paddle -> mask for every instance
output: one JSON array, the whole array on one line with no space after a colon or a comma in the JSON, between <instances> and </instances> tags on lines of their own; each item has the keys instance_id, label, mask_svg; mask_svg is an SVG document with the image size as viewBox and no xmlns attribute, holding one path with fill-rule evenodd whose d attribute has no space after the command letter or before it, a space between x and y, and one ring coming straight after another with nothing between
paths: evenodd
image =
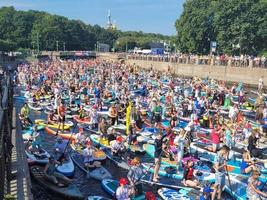
<instances>
[{"instance_id":1,"label":"paddle","mask_svg":"<svg viewBox=\"0 0 267 200\"><path fill-rule=\"evenodd\" d=\"M233 196L232 186L229 174L227 166L224 168L226 168L226 172L228 179L229 184L231 193Z\"/></svg>"},{"instance_id":2,"label":"paddle","mask_svg":"<svg viewBox=\"0 0 267 200\"><path fill-rule=\"evenodd\" d=\"M67 149L67 147L68 147L74 133L74 131L77 125L78 125L78 121L73 128L73 132L71 134L70 138L68 140L67 145L66 145L62 154L59 158L58 160L60 161L61 160L64 158L64 155Z\"/></svg>"}]
</instances>

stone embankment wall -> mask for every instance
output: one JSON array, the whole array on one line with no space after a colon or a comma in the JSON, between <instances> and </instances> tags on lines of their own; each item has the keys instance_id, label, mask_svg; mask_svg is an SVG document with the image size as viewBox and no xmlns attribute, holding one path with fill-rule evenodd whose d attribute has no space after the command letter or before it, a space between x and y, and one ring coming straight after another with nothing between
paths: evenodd
<instances>
[{"instance_id":1,"label":"stone embankment wall","mask_svg":"<svg viewBox=\"0 0 267 200\"><path fill-rule=\"evenodd\" d=\"M145 68L150 69L152 66L154 70L167 71L169 67L171 71L177 75L182 76L196 76L204 78L207 77L225 81L228 82L242 82L246 84L253 85L257 85L260 77L263 76L264 82L267 85L267 69L263 68L241 67L220 66L208 65L201 65L183 64L168 62L149 61L143 60L125 59L125 63L133 65L134 64L140 66L141 68ZM100 54L99 57L108 60L114 60L118 59L118 55L116 58L116 54Z\"/></svg>"}]
</instances>

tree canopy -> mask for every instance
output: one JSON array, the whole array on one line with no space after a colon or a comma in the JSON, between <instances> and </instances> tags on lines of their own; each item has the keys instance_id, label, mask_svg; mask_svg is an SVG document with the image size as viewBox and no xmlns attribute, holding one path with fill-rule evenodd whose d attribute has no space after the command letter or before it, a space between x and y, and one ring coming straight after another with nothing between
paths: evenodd
<instances>
[{"instance_id":1,"label":"tree canopy","mask_svg":"<svg viewBox=\"0 0 267 200\"><path fill-rule=\"evenodd\" d=\"M254 55L267 50L267 0L222 0L218 1L214 0L187 0L184 5L184 9L182 14L176 22L177 36L177 44L179 49L183 52L206 54L210 53L210 41L216 41L218 46L216 47L219 53L236 54L240 53Z\"/></svg>"},{"instance_id":2,"label":"tree canopy","mask_svg":"<svg viewBox=\"0 0 267 200\"><path fill-rule=\"evenodd\" d=\"M44 12L29 10L31 11L17 11L12 7L2 7L0 10L0 51L4 51L15 50L20 48L46 50L56 50L58 45L58 50L63 50L65 45L65 50L94 50L96 42L108 44L119 51L125 51L127 47L131 49L135 47L146 48L148 47L149 42L162 40L169 41L171 37L157 34L130 31L124 32L117 30L110 30L103 28L98 25L91 26L79 20L71 20L65 17L54 15Z\"/></svg>"}]
</instances>

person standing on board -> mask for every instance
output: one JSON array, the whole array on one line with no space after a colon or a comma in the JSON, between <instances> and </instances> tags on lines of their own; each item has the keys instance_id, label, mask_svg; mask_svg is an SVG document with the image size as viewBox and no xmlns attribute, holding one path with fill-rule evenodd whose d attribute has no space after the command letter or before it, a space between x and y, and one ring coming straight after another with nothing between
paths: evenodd
<instances>
[{"instance_id":1,"label":"person standing on board","mask_svg":"<svg viewBox=\"0 0 267 200\"><path fill-rule=\"evenodd\" d=\"M66 110L64 104L63 106L63 101L61 101L59 107L58 105L57 111L59 123L59 128L60 127L62 123L62 130L64 130L65 116L65 112ZM59 129L58 127L57 132L58 134L58 129Z\"/></svg>"},{"instance_id":2,"label":"person standing on board","mask_svg":"<svg viewBox=\"0 0 267 200\"><path fill-rule=\"evenodd\" d=\"M221 196L222 190L225 184L225 181L227 161L229 156L230 148L227 146L223 146L217 153L215 157L215 163L214 167L215 171L215 181L214 192L212 195L212 200L219 199L221 199ZM216 195L217 193L217 197L216 199Z\"/></svg>"},{"instance_id":3,"label":"person standing on board","mask_svg":"<svg viewBox=\"0 0 267 200\"><path fill-rule=\"evenodd\" d=\"M154 182L158 182L159 177L158 174L160 167L161 163L161 159L163 148L163 140L164 138L161 131L157 136L157 138L156 138L154 143L155 153L154 151L155 165L154 169L153 180Z\"/></svg>"}]
</instances>

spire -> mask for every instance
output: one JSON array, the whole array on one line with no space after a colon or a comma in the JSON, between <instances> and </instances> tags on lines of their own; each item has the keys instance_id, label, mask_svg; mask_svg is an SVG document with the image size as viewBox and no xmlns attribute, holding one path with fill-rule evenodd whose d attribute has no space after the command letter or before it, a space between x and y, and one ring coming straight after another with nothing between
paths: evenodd
<instances>
[{"instance_id":1,"label":"spire","mask_svg":"<svg viewBox=\"0 0 267 200\"><path fill-rule=\"evenodd\" d=\"M108 10L108 17L107 28L111 28L112 27L111 16L111 10Z\"/></svg>"}]
</instances>

